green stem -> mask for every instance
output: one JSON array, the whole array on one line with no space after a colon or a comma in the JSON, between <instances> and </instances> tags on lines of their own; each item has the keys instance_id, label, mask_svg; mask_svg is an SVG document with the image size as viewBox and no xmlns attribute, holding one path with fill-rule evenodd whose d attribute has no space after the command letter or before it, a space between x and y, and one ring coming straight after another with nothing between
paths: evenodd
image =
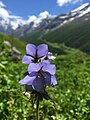
<instances>
[{"instance_id":1,"label":"green stem","mask_svg":"<svg viewBox=\"0 0 90 120\"><path fill-rule=\"evenodd\" d=\"M36 110L36 119L39 120L39 93L37 97Z\"/></svg>"}]
</instances>

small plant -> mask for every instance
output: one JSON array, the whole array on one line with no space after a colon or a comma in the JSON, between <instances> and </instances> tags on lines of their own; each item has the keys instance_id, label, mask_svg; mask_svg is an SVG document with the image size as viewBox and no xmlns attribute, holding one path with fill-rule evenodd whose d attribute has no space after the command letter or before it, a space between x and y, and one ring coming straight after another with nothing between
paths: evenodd
<instances>
[{"instance_id":1,"label":"small plant","mask_svg":"<svg viewBox=\"0 0 90 120\"><path fill-rule=\"evenodd\" d=\"M47 99L47 100L51 98L49 97L47 91L46 93L46 88L47 84L49 86L55 86L57 83L55 75L56 69L55 65L54 64L50 64L50 60L52 60L56 58L51 54L53 53L48 52L48 46L46 44L42 44L38 46L36 46L32 44L27 44L26 49L26 56L25 54L22 60L22 61L24 64L28 64L28 70L27 70L25 78L20 81L19 82L20 85L25 85L26 87L26 92L29 91L33 94L34 94L35 98L33 99L37 100L36 107L37 105L36 110L36 116L37 120L39 120L39 101L42 100L43 100L43 98Z\"/></svg>"}]
</instances>

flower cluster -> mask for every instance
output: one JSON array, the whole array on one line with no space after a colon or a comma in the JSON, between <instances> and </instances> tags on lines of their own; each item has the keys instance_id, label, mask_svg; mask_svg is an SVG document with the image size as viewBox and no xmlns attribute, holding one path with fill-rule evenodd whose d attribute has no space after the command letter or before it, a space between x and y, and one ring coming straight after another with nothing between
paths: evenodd
<instances>
[{"instance_id":1,"label":"flower cluster","mask_svg":"<svg viewBox=\"0 0 90 120\"><path fill-rule=\"evenodd\" d=\"M36 46L32 44L27 44L26 49L26 56L25 54L22 60L22 61L24 64L28 64L28 71L25 77L25 78L20 81L19 82L20 85L26 85L26 89L29 90L36 90L34 91L44 93L45 91L46 86L48 85L49 86L53 86L57 84L56 78L55 76L55 72L56 70L55 65L51 64L50 63L51 58L52 60L56 58L51 54L53 53L48 52L48 46L46 44L42 44L38 46Z\"/></svg>"}]
</instances>

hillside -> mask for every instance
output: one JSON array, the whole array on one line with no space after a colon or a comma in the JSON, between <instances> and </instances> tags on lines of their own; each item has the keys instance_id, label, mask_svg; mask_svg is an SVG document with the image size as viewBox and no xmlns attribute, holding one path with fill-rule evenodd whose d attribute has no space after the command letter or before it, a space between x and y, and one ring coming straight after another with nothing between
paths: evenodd
<instances>
[{"instance_id":1,"label":"hillside","mask_svg":"<svg viewBox=\"0 0 90 120\"><path fill-rule=\"evenodd\" d=\"M48 15L44 18L39 21L25 22L25 21L20 20L18 24L18 22L15 22L15 20L9 19L9 23L6 22L4 17L0 16L1 23L0 24L0 32L11 35L17 37L13 40L12 41L13 37L8 37L11 44L15 45L18 49L22 51L24 46L24 42L20 42L23 40L24 41L29 43L33 43L37 45L41 43L48 43L48 42L52 43L52 42L56 44L63 44L70 47L77 48L84 51L85 52L90 53L90 3L87 3L83 4L77 8L65 14L61 14L53 17L48 16ZM56 51L59 53L59 49L58 51L56 47L55 50ZM21 39L21 41L19 41L17 38ZM14 23L13 25L10 23ZM53 48L54 47L50 48L53 49ZM38 20L40 19L39 17ZM13 26L14 25L16 26ZM13 28L14 27L16 28Z\"/></svg>"},{"instance_id":2,"label":"hillside","mask_svg":"<svg viewBox=\"0 0 90 120\"><path fill-rule=\"evenodd\" d=\"M55 54L60 54L58 55L63 54L68 54L68 53L73 51L75 49L72 49L68 47L67 47L63 44L59 44L55 43L51 44L53 43L44 40L34 39L36 40L32 39L34 40L29 40L29 42L26 42L22 40L20 40L14 37L2 34L0 34L0 43L2 47L4 45L4 41L9 41L12 46L12 47L16 47L18 51L19 50L22 54L22 55L26 53L25 52L26 48L25 48L27 43L31 43L36 45L43 44L43 43L48 45L49 46L49 50ZM1 51L1 47L0 49ZM77 49L76 51L78 51Z\"/></svg>"},{"instance_id":3,"label":"hillside","mask_svg":"<svg viewBox=\"0 0 90 120\"><path fill-rule=\"evenodd\" d=\"M24 37L21 38L28 42L33 43L38 45L38 44L42 43L46 42L44 43L51 42L51 43L54 42L52 43L64 44L69 47L76 48L77 48L83 51L88 53L89 55L90 51L90 20L85 21L81 20L76 21L78 20L74 21L73 21L64 25L63 26L53 30L46 33L43 31L39 31L33 32L31 35Z\"/></svg>"},{"instance_id":4,"label":"hillside","mask_svg":"<svg viewBox=\"0 0 90 120\"><path fill-rule=\"evenodd\" d=\"M25 48L26 42L22 40L19 40L19 39L12 36L7 35L3 34L0 33L0 44L3 44L4 41L9 41L11 43L12 47L16 47L20 52L24 54L25 52ZM0 47L0 49L1 49L1 48Z\"/></svg>"},{"instance_id":5,"label":"hillside","mask_svg":"<svg viewBox=\"0 0 90 120\"><path fill-rule=\"evenodd\" d=\"M49 32L42 37L42 39L46 40L46 41L58 43L63 43L67 46L75 48L77 48L84 51L85 52L90 53L90 21L83 21L81 22L77 22L75 23L73 22L69 24L65 24L65 25L57 29L50 32Z\"/></svg>"},{"instance_id":6,"label":"hillside","mask_svg":"<svg viewBox=\"0 0 90 120\"><path fill-rule=\"evenodd\" d=\"M50 100L46 101L44 98L44 100L40 102L40 119L43 120L47 119L48 120L62 120L66 119L71 120L89 120L90 118L90 57L89 57L84 53L79 50L73 49L65 46L64 44L62 45L56 43L52 43L48 42L50 50L55 52L55 50L59 51L63 51L62 55L58 51L58 56L56 52L56 58L53 62L56 66L56 76L58 84L54 87L47 87L47 91L49 95L52 99L52 101ZM9 56L7 55L8 50L7 46L1 42L2 40L0 39L0 50L1 48L0 55L0 61L1 59L0 68L0 96L1 94L0 101L0 114L1 120L11 120L14 118L15 120L19 120L23 119L28 120L30 119L35 120L35 112L36 108L32 106L33 102L31 96L28 100L28 98L22 95L22 92L26 89L22 88L21 90L19 83L18 85L18 81L22 79L24 76L24 74L27 70L27 65L22 64L21 61L13 62ZM4 36L2 36L4 40L4 37L8 40L8 37ZM4 50L4 55L3 53Z\"/></svg>"}]
</instances>

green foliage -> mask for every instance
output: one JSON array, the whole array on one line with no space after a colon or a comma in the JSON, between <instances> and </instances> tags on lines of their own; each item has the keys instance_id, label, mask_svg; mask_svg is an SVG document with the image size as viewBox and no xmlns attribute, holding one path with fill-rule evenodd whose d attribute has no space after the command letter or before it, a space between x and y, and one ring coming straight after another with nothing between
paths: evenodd
<instances>
[{"instance_id":1,"label":"green foliage","mask_svg":"<svg viewBox=\"0 0 90 120\"><path fill-rule=\"evenodd\" d=\"M57 50L54 52L58 52L58 54L61 54L57 51L61 50L64 53L61 55L56 55L56 60L52 61L56 66L57 70L56 75L58 84L54 87L47 87L47 89L49 96L53 99L48 101L44 100L40 102L40 114L41 120L90 120L90 58L85 54L78 50L73 49L69 48L64 45L62 45L54 43L48 43L51 48L52 51ZM32 96L29 101L22 93L24 91L24 87L21 88L17 81L21 80L24 76L24 74L27 70L27 65L22 64L21 61L13 62L11 58L8 55L8 47L6 46L1 42L0 47L0 61L1 59L0 66L0 119L3 120L36 120L35 115L36 105L32 106Z\"/></svg>"},{"instance_id":2,"label":"green foliage","mask_svg":"<svg viewBox=\"0 0 90 120\"><path fill-rule=\"evenodd\" d=\"M46 42L43 40L45 40L52 43L54 42L59 44L63 44L63 43L67 46L75 48L77 48L84 51L85 52L90 53L90 20L85 21L83 20L79 21L75 20L77 21L73 21L69 23L67 23L64 25L56 29L55 29L48 31L45 32L45 30L39 29L33 32L29 33L26 34L26 36L21 38L22 39L23 39L28 42L33 43L37 45L41 43L42 43Z\"/></svg>"},{"instance_id":3,"label":"green foliage","mask_svg":"<svg viewBox=\"0 0 90 120\"><path fill-rule=\"evenodd\" d=\"M68 24L66 24L59 28L47 33L48 34L43 35L43 37L41 38L45 39L50 42L63 43L68 46L75 48L77 48L86 52L90 53L90 23L89 19L86 23L86 21L77 22L76 20L76 22L72 22Z\"/></svg>"},{"instance_id":4,"label":"green foliage","mask_svg":"<svg viewBox=\"0 0 90 120\"><path fill-rule=\"evenodd\" d=\"M19 50L22 52L23 55L25 52L25 50L26 42L21 40L21 41L17 38L11 36L5 35L4 35L0 33L0 43L1 43L5 40L10 42L12 46L14 46Z\"/></svg>"}]
</instances>

